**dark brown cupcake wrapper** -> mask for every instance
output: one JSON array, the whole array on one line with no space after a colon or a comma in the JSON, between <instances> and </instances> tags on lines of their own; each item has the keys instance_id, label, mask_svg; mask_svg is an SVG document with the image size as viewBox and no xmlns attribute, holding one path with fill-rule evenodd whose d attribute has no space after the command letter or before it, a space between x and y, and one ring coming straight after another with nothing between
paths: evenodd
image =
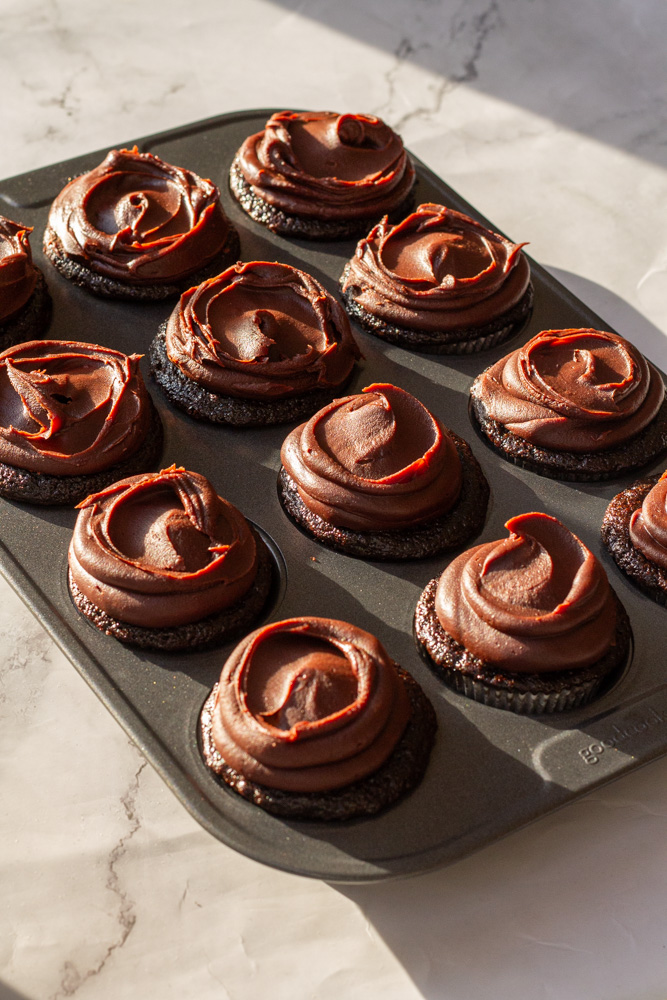
<instances>
[{"instance_id":1,"label":"dark brown cupcake wrapper","mask_svg":"<svg viewBox=\"0 0 667 1000\"><path fill-rule=\"evenodd\" d=\"M490 349L508 340L523 328L531 313L534 296L532 282L519 303L510 310L493 321L480 327L463 327L456 330L439 333L425 330L415 330L390 324L369 312L357 303L349 289L340 293L348 315L368 333L388 342L409 350L436 355L466 355ZM345 267L341 280L341 289L349 268L349 264Z\"/></svg>"}]
</instances>

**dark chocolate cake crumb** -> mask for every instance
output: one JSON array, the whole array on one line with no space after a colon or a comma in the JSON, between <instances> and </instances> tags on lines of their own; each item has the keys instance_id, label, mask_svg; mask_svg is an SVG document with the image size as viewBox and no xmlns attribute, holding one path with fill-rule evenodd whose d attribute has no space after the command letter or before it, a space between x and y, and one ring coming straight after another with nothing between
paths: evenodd
<instances>
[{"instance_id":1,"label":"dark chocolate cake crumb","mask_svg":"<svg viewBox=\"0 0 667 1000\"><path fill-rule=\"evenodd\" d=\"M379 219L382 214L347 220L328 220L287 214L271 205L256 194L245 180L235 158L231 166L229 178L230 190L245 212L253 219L279 235L307 240L341 240L366 234ZM414 206L414 196L412 191L401 204L390 213L390 219L397 221Z\"/></svg>"},{"instance_id":2,"label":"dark chocolate cake crumb","mask_svg":"<svg viewBox=\"0 0 667 1000\"><path fill-rule=\"evenodd\" d=\"M0 462L0 495L12 500L46 506L76 505L92 493L99 492L118 480L153 469L158 463L162 452L163 440L163 428L158 412L150 401L151 417L149 428L145 438L136 450L124 460L107 469L88 474L59 476L22 469Z\"/></svg>"},{"instance_id":3,"label":"dark chocolate cake crumb","mask_svg":"<svg viewBox=\"0 0 667 1000\"><path fill-rule=\"evenodd\" d=\"M50 227L45 229L43 249L48 259L66 278L75 284L100 297L122 299L138 302L153 302L180 295L186 290L215 275L237 260L240 252L240 243L238 233L229 222L230 229L225 243L221 251L209 262L198 270L170 283L157 283L150 285L135 285L118 281L99 274L66 254L58 237Z\"/></svg>"},{"instance_id":4,"label":"dark chocolate cake crumb","mask_svg":"<svg viewBox=\"0 0 667 1000\"><path fill-rule=\"evenodd\" d=\"M126 623L113 618L86 598L77 587L68 572L68 582L71 598L78 611L98 630L128 645L165 652L199 649L236 638L255 624L265 607L273 584L274 567L272 558L264 542L255 534L258 551L258 567L256 577L251 587L238 604L198 621L172 627L155 628Z\"/></svg>"},{"instance_id":5,"label":"dark chocolate cake crumb","mask_svg":"<svg viewBox=\"0 0 667 1000\"><path fill-rule=\"evenodd\" d=\"M43 273L37 268L37 282L30 298L15 316L0 324L0 352L15 345L38 339L42 339L49 325L52 312L52 302Z\"/></svg>"},{"instance_id":6,"label":"dark chocolate cake crumb","mask_svg":"<svg viewBox=\"0 0 667 1000\"><path fill-rule=\"evenodd\" d=\"M388 342L410 350L439 355L447 354L454 355L474 353L494 347L506 341L521 330L531 314L533 302L533 287L531 282L521 299L513 308L489 323L475 327L465 327L439 332L409 329L391 324L367 311L355 301L352 287L346 291L342 290L350 264L345 267L341 280L341 296L349 316L367 332Z\"/></svg>"},{"instance_id":7,"label":"dark chocolate cake crumb","mask_svg":"<svg viewBox=\"0 0 667 1000\"><path fill-rule=\"evenodd\" d=\"M484 525L489 497L488 483L467 442L449 430L462 464L463 478L460 496L451 510L430 521L393 531L357 531L332 525L308 509L299 495L296 485L282 466L278 480L278 495L286 514L306 533L322 544L350 556L381 561L426 558L462 545L477 535Z\"/></svg>"},{"instance_id":8,"label":"dark chocolate cake crumb","mask_svg":"<svg viewBox=\"0 0 667 1000\"><path fill-rule=\"evenodd\" d=\"M630 520L635 511L641 507L645 498L661 477L657 474L634 484L614 497L606 509L602 523L601 531L602 539L619 568L637 587L659 604L667 607L667 571L649 560L633 544L629 535Z\"/></svg>"},{"instance_id":9,"label":"dark chocolate cake crumb","mask_svg":"<svg viewBox=\"0 0 667 1000\"><path fill-rule=\"evenodd\" d=\"M512 711L518 714L548 714L576 708L587 703L600 693L601 688L616 680L626 665L631 647L632 633L627 613L616 595L617 619L615 636L611 647L606 654L590 666L571 670L536 673L505 672L481 660L453 638L441 625L435 609L435 597L439 579L435 578L427 585L418 602L414 619L414 635L422 657L440 679L455 691L483 704Z\"/></svg>"},{"instance_id":10,"label":"dark chocolate cake crumb","mask_svg":"<svg viewBox=\"0 0 667 1000\"><path fill-rule=\"evenodd\" d=\"M352 373L339 386L313 390L283 399L256 400L225 396L207 389L185 375L169 359L166 352L165 337L167 320L161 326L149 349L149 357L151 374L170 401L193 418L204 421L241 427L262 426L298 421L313 414L341 393L350 380Z\"/></svg>"},{"instance_id":11,"label":"dark chocolate cake crumb","mask_svg":"<svg viewBox=\"0 0 667 1000\"><path fill-rule=\"evenodd\" d=\"M537 446L514 434L503 425L488 417L477 379L471 387L470 410L474 425L481 433L482 438L510 462L545 477L568 481L601 481L617 477L653 461L667 449L667 396L652 422L632 439L617 447L598 452L579 453L551 450Z\"/></svg>"},{"instance_id":12,"label":"dark chocolate cake crumb","mask_svg":"<svg viewBox=\"0 0 667 1000\"><path fill-rule=\"evenodd\" d=\"M405 731L391 755L377 771L363 779L340 789L327 792L294 793L267 787L248 780L223 761L211 738L211 714L217 689L216 685L207 700L202 711L200 736L203 756L206 763L229 787L249 801L275 815L288 819L328 822L341 821L370 816L392 805L415 787L423 777L434 741L437 725L434 709L419 685L411 675L396 665L397 670L407 690L411 712Z\"/></svg>"}]
</instances>

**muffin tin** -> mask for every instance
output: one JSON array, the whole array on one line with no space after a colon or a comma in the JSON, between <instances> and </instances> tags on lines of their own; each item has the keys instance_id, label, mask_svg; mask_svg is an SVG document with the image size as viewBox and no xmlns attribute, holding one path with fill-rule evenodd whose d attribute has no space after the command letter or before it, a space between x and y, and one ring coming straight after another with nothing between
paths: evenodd
<instances>
[{"instance_id":1,"label":"muffin tin","mask_svg":"<svg viewBox=\"0 0 667 1000\"><path fill-rule=\"evenodd\" d=\"M461 858L601 784L667 751L667 684L663 678L661 638L667 612L640 594L619 572L599 541L599 525L609 499L638 476L597 484L571 484L545 479L501 460L475 433L468 416L468 387L477 373L541 329L586 326L605 328L605 323L539 266L532 263L536 302L528 325L504 345L484 353L456 357L417 355L354 329L365 360L356 372L348 393L375 381L392 382L415 394L446 425L469 441L492 487L489 515L479 541L503 537L507 518L527 510L543 510L560 518L599 556L629 614L634 632L634 651L625 672L612 688L584 709L549 717L523 717L474 703L445 688L421 660L411 635L414 607L424 585L444 568L448 557L404 563L363 562L326 549L302 535L281 510L276 491L280 444L292 425L238 430L197 423L170 405L149 377L147 357L142 360L144 376L166 427L162 467L175 462L202 473L261 529L276 563L276 582L264 621L304 614L346 619L377 635L397 662L414 674L434 704L440 728L424 781L409 797L377 817L340 824L285 822L264 813L221 785L202 763L197 742L197 716L231 646L190 654L153 654L129 649L96 631L73 608L66 585L67 549L76 514L73 510L41 508L0 500L0 569L178 797L205 828L235 850L283 870L339 882L370 881L425 871ZM174 303L142 304L98 300L65 280L43 258L39 248L50 202L69 178L100 163L107 149L0 182L0 213L35 227L32 244L35 260L44 269L55 305L49 338L88 341L147 355L149 344ZM282 260L308 271L336 295L338 278L356 242L319 244L279 238L248 218L227 191L227 172L236 149L247 135L260 129L271 110L234 113L136 141L139 147L212 179L221 188L223 206L240 232L242 259ZM418 161L417 202L441 202L490 224ZM529 230L513 235L529 240ZM645 472L663 470L659 462Z\"/></svg>"}]
</instances>

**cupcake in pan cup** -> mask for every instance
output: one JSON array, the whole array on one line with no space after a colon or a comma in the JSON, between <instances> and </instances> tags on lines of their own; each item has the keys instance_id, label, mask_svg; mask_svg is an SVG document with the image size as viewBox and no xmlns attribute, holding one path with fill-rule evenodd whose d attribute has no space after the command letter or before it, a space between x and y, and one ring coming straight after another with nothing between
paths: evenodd
<instances>
[{"instance_id":1,"label":"cupcake in pan cup","mask_svg":"<svg viewBox=\"0 0 667 1000\"><path fill-rule=\"evenodd\" d=\"M667 607L667 471L640 480L614 497L605 511L601 529L602 539L618 566L633 583L659 604Z\"/></svg>"},{"instance_id":2,"label":"cupcake in pan cup","mask_svg":"<svg viewBox=\"0 0 667 1000\"><path fill-rule=\"evenodd\" d=\"M197 419L239 426L268 425L302 418L314 412L345 386L360 355L346 315L339 303L311 275L283 263L252 262L235 264L221 274L184 293L168 320L162 326L150 349L152 374L172 403Z\"/></svg>"},{"instance_id":3,"label":"cupcake in pan cup","mask_svg":"<svg viewBox=\"0 0 667 1000\"><path fill-rule=\"evenodd\" d=\"M46 505L73 505L120 477L149 469L158 461L162 448L162 425L139 371L140 354L130 356L103 346L64 341L39 340L17 345L0 353L0 495L15 500Z\"/></svg>"},{"instance_id":4,"label":"cupcake in pan cup","mask_svg":"<svg viewBox=\"0 0 667 1000\"><path fill-rule=\"evenodd\" d=\"M48 327L52 309L51 298L42 272L33 262L29 239L32 229L10 220L0 215L0 351L15 344L41 337Z\"/></svg>"},{"instance_id":5,"label":"cupcake in pan cup","mask_svg":"<svg viewBox=\"0 0 667 1000\"><path fill-rule=\"evenodd\" d=\"M466 354L488 349L506 340L524 324L532 308L533 294L528 261L521 249L526 244L515 244L467 216L438 204L423 204L394 227L385 216L358 245L341 278L341 289L347 312L368 332L386 341L413 350L437 354Z\"/></svg>"},{"instance_id":6,"label":"cupcake in pan cup","mask_svg":"<svg viewBox=\"0 0 667 1000\"><path fill-rule=\"evenodd\" d=\"M269 624L246 637L231 654L201 713L201 744L205 762L232 790L269 812L288 819L339 821L372 815L396 802L418 784L426 768L436 732L435 711L415 680L392 661L376 637L344 621L301 617Z\"/></svg>"},{"instance_id":7,"label":"cupcake in pan cup","mask_svg":"<svg viewBox=\"0 0 667 1000\"><path fill-rule=\"evenodd\" d=\"M233 638L256 622L266 604L272 582L272 563L269 550L238 509L218 495L204 476L173 466L160 472L126 478L87 498L80 506L69 551L69 590L76 608L100 631L130 645L166 651L197 648Z\"/></svg>"},{"instance_id":8,"label":"cupcake in pan cup","mask_svg":"<svg viewBox=\"0 0 667 1000\"><path fill-rule=\"evenodd\" d=\"M360 235L387 213L399 215L409 207L415 176L414 168L399 136L381 120L369 115L282 111L271 116L262 131L247 138L236 154L230 170L230 189L247 214L280 235L313 240L334 240Z\"/></svg>"},{"instance_id":9,"label":"cupcake in pan cup","mask_svg":"<svg viewBox=\"0 0 667 1000\"><path fill-rule=\"evenodd\" d=\"M627 613L611 588L601 564L582 542L560 522L549 515L535 512L518 515L507 522L509 537L475 546L454 559L439 578L430 581L417 604L413 630L420 650L439 678L456 691L480 703L520 713L551 713L584 705L598 694L602 686L618 676L628 660L631 644L631 631Z\"/></svg>"},{"instance_id":10,"label":"cupcake in pan cup","mask_svg":"<svg viewBox=\"0 0 667 1000\"><path fill-rule=\"evenodd\" d=\"M592 481L613 478L652 461L667 448L667 408L662 375L631 343L615 333L591 329L545 330L477 376L471 388L471 412L484 437L504 458L543 476L572 481Z\"/></svg>"},{"instance_id":11,"label":"cupcake in pan cup","mask_svg":"<svg viewBox=\"0 0 667 1000\"><path fill-rule=\"evenodd\" d=\"M184 168L174 166L149 153L140 153L137 148L112 150L98 167L71 180L58 195L51 206L44 238L44 253L65 277L98 296L150 302L174 296L231 263L239 255L239 236L225 215L219 200L219 190L213 183Z\"/></svg>"},{"instance_id":12,"label":"cupcake in pan cup","mask_svg":"<svg viewBox=\"0 0 667 1000\"><path fill-rule=\"evenodd\" d=\"M372 384L359 394L335 400L286 436L281 452L282 466L278 481L279 498L286 513L303 531L321 543L346 554L366 559L389 560L424 558L460 546L477 534L484 525L489 493L488 484L467 443L445 427L410 393L389 384Z\"/></svg>"}]
</instances>

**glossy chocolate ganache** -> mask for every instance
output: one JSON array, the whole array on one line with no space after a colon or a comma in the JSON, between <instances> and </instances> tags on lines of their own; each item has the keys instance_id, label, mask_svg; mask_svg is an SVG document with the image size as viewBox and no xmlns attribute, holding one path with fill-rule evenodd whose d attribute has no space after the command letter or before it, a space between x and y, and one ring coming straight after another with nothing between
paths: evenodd
<instances>
[{"instance_id":1,"label":"glossy chocolate ganache","mask_svg":"<svg viewBox=\"0 0 667 1000\"><path fill-rule=\"evenodd\" d=\"M140 153L135 149L112 150L100 165L69 182L56 198L50 210L48 225L67 257L84 265L95 273L124 284L147 285L176 281L200 269L222 251L230 232L230 227L220 205L218 187L190 171L167 163L151 153Z\"/></svg>"},{"instance_id":2,"label":"glossy chocolate ganache","mask_svg":"<svg viewBox=\"0 0 667 1000\"><path fill-rule=\"evenodd\" d=\"M129 356L105 347L75 342L40 340L18 345L0 353L0 462L22 469L59 476L78 476L109 468L134 452L145 438L151 425L153 409L138 367L140 355Z\"/></svg>"},{"instance_id":3,"label":"glossy chocolate ganache","mask_svg":"<svg viewBox=\"0 0 667 1000\"><path fill-rule=\"evenodd\" d=\"M402 203L414 184L414 169L399 136L381 120L369 115L282 111L271 116L263 130L245 140L234 161L246 185L265 202L285 213L308 218L332 220L378 217Z\"/></svg>"},{"instance_id":4,"label":"glossy chocolate ganache","mask_svg":"<svg viewBox=\"0 0 667 1000\"><path fill-rule=\"evenodd\" d=\"M69 551L70 578L84 597L115 620L155 628L169 627L197 621L239 602L252 585L257 572L257 549L255 538L245 518L232 504L221 498L203 476L174 466L161 472L129 477L86 499L81 505Z\"/></svg>"},{"instance_id":5,"label":"glossy chocolate ganache","mask_svg":"<svg viewBox=\"0 0 667 1000\"><path fill-rule=\"evenodd\" d=\"M386 384L372 384L359 394L335 400L289 434L281 450L282 463L307 508L329 524L362 531L397 530L434 518L450 509L460 495L462 479L461 462L452 437L414 396L398 387Z\"/></svg>"},{"instance_id":6,"label":"glossy chocolate ganache","mask_svg":"<svg viewBox=\"0 0 667 1000\"><path fill-rule=\"evenodd\" d=\"M596 558L579 538L554 517L534 512L514 517L506 523L510 537L474 547L453 560L441 576L435 594L435 609L439 623L444 631L487 665L513 672L539 673L566 670L589 666L602 658L614 640L618 606L604 571Z\"/></svg>"},{"instance_id":7,"label":"glossy chocolate ganache","mask_svg":"<svg viewBox=\"0 0 667 1000\"><path fill-rule=\"evenodd\" d=\"M32 230L0 215L0 324L14 317L28 301L36 287L38 272L33 263L29 239Z\"/></svg>"},{"instance_id":8,"label":"glossy chocolate ganache","mask_svg":"<svg viewBox=\"0 0 667 1000\"><path fill-rule=\"evenodd\" d=\"M624 444L645 429L658 414L664 399L664 386L660 374L629 341L614 333L590 329L543 330L520 348L499 361L477 378L470 392L483 408L483 416L502 425L514 435L542 448L577 453L598 452Z\"/></svg>"},{"instance_id":9,"label":"glossy chocolate ganache","mask_svg":"<svg viewBox=\"0 0 667 1000\"><path fill-rule=\"evenodd\" d=\"M529 264L521 250L525 244L515 244L467 216L439 205L426 203L398 224L392 227L386 217L360 242L344 273L341 290L367 312L401 328L442 333L487 324L516 306L527 291L530 279Z\"/></svg>"},{"instance_id":10,"label":"glossy chocolate ganache","mask_svg":"<svg viewBox=\"0 0 667 1000\"><path fill-rule=\"evenodd\" d=\"M233 652L223 668L211 711L211 740L224 762L249 781L291 792L322 792L346 786L376 771L392 753L408 724L410 709L405 687L382 644L372 635L346 622L320 618L299 618L273 623L250 634Z\"/></svg>"},{"instance_id":11,"label":"glossy chocolate ganache","mask_svg":"<svg viewBox=\"0 0 667 1000\"><path fill-rule=\"evenodd\" d=\"M647 494L639 508L634 511L629 521L629 535L632 545L649 561L662 569L667 571L667 472L665 472Z\"/></svg>"},{"instance_id":12,"label":"glossy chocolate ganache","mask_svg":"<svg viewBox=\"0 0 667 1000\"><path fill-rule=\"evenodd\" d=\"M239 263L183 294L167 323L165 342L167 357L184 375L210 390L223 395L251 399L281 399L314 389L340 386L347 379L359 354L346 314L336 300L310 275L286 264L265 262Z\"/></svg>"}]
</instances>

